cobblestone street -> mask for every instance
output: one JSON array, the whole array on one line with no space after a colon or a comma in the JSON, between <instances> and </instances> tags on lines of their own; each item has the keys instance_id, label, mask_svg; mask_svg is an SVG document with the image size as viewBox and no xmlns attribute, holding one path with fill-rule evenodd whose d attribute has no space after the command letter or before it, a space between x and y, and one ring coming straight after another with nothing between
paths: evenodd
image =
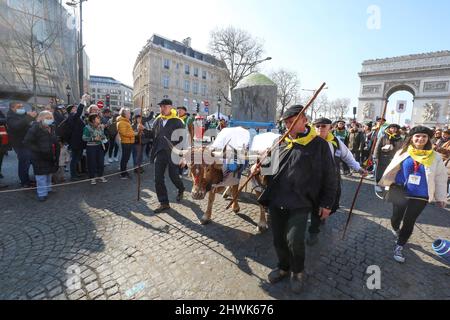
<instances>
[{"instance_id":1,"label":"cobblestone street","mask_svg":"<svg viewBox=\"0 0 450 320\"><path fill-rule=\"evenodd\" d=\"M179 204L173 204L170 213L155 215L152 210L157 204L153 181L153 166L148 166L143 176L142 201L136 202L136 177L131 181L122 181L117 176L109 179L109 183L95 186L86 183L55 189L56 193L45 203L38 202L34 191L0 194L0 299L257 299L450 299L450 266L444 262L432 251L431 243L439 237L450 239L450 212L429 205L419 220L418 225L406 249L406 265L397 264L391 257L395 239L390 230L390 206L375 197L372 184L364 184L346 240L341 240L347 214L357 183L357 179L348 179L344 181L341 211L331 217L323 228L318 245L307 250L307 283L304 294L296 297L289 292L288 280L277 285L267 284L266 277L269 271L277 265L270 232L258 234L256 230L259 209L248 194L241 205L241 213L237 215L224 210L228 202L218 197L213 212L213 223L202 227L198 221L206 208L206 200L198 202L191 199L190 194ZM4 164L5 181L12 189L17 184L15 156L11 151ZM368 266L377 265L381 268L381 290L369 290L366 285ZM107 168L107 172L116 172L117 168L116 164ZM172 201L177 196L169 181ZM189 191L192 183L184 180Z\"/></svg>"}]
</instances>

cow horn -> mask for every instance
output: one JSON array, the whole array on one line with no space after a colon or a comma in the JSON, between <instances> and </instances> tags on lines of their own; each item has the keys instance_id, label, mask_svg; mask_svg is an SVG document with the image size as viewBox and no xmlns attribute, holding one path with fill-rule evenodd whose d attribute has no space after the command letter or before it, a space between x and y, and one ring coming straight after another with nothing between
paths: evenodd
<instances>
[{"instance_id":1,"label":"cow horn","mask_svg":"<svg viewBox=\"0 0 450 320\"><path fill-rule=\"evenodd\" d=\"M171 151L175 153L181 157L183 157L187 154L188 154L190 150L189 149L185 150L181 150L175 147L171 141L166 137L164 137L168 143L171 150Z\"/></svg>"}]
</instances>

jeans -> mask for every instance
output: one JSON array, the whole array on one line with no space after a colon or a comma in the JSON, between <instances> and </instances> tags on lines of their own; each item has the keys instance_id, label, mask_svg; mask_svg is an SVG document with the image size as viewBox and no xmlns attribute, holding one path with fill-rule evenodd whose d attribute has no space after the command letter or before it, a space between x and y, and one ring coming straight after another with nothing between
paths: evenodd
<instances>
[{"instance_id":1,"label":"jeans","mask_svg":"<svg viewBox=\"0 0 450 320\"><path fill-rule=\"evenodd\" d=\"M391 224L394 230L400 230L400 233L397 245L402 246L406 245L414 230L414 226L418 218L425 208L428 203L426 200L409 199L405 206L399 206L393 205L393 214L391 220ZM400 229L401 223L402 225Z\"/></svg>"},{"instance_id":2,"label":"jeans","mask_svg":"<svg viewBox=\"0 0 450 320\"><path fill-rule=\"evenodd\" d=\"M109 148L108 152L109 158L112 158L114 152L114 158L117 158L119 150L119 146L116 141L115 138L111 137L109 137Z\"/></svg>"},{"instance_id":3,"label":"jeans","mask_svg":"<svg viewBox=\"0 0 450 320\"><path fill-rule=\"evenodd\" d=\"M133 149L134 144L122 144L124 143L121 144L122 148L122 154L121 158L120 167L121 175L123 176L127 174L126 169L127 171L127 165L130 159L131 154Z\"/></svg>"},{"instance_id":4,"label":"jeans","mask_svg":"<svg viewBox=\"0 0 450 320\"><path fill-rule=\"evenodd\" d=\"M179 192L184 192L185 190L183 183L179 175L179 166L178 166L172 162L170 154L164 151L160 151L156 156L155 163L155 187L159 203L167 206L169 203L167 189L165 185L165 175L166 169L168 166L169 176L173 184L175 185Z\"/></svg>"},{"instance_id":5,"label":"jeans","mask_svg":"<svg viewBox=\"0 0 450 320\"><path fill-rule=\"evenodd\" d=\"M284 271L290 271L295 274L302 273L304 270L306 250L305 247L305 236L308 220L308 214L311 210L300 209L298 210L282 210L278 208L269 208L272 223L273 239L274 246L279 260L278 268Z\"/></svg>"},{"instance_id":6,"label":"jeans","mask_svg":"<svg viewBox=\"0 0 450 320\"><path fill-rule=\"evenodd\" d=\"M3 160L4 158L5 153L0 151L0 172L1 174Z\"/></svg>"},{"instance_id":7,"label":"jeans","mask_svg":"<svg viewBox=\"0 0 450 320\"><path fill-rule=\"evenodd\" d=\"M77 176L77 165L81 160L81 158L83 154L83 149L72 149L71 159L70 166L70 173L72 178L78 177Z\"/></svg>"},{"instance_id":8,"label":"jeans","mask_svg":"<svg viewBox=\"0 0 450 320\"><path fill-rule=\"evenodd\" d=\"M137 167L142 165L143 159L143 145L139 144L134 144L132 151L133 161L134 167L137 168Z\"/></svg>"},{"instance_id":9,"label":"jeans","mask_svg":"<svg viewBox=\"0 0 450 320\"><path fill-rule=\"evenodd\" d=\"M38 197L47 197L49 192L51 191L52 182L52 176L51 174L49 175L37 175L35 176L37 185L37 193Z\"/></svg>"},{"instance_id":10,"label":"jeans","mask_svg":"<svg viewBox=\"0 0 450 320\"><path fill-rule=\"evenodd\" d=\"M14 151L16 152L18 159L18 175L22 186L28 185L30 182L29 171L31 164L31 150L25 147L14 147Z\"/></svg>"},{"instance_id":11,"label":"jeans","mask_svg":"<svg viewBox=\"0 0 450 320\"><path fill-rule=\"evenodd\" d=\"M97 177L102 177L104 173L104 154L105 156L104 150L102 145L99 145L95 146L86 146L87 162L88 170L90 179L94 179L97 174Z\"/></svg>"}]
</instances>

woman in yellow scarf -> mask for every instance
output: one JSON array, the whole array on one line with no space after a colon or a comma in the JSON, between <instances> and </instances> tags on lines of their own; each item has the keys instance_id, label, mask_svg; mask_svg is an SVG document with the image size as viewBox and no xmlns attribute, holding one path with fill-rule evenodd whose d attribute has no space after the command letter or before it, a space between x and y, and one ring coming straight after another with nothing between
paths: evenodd
<instances>
[{"instance_id":1,"label":"woman in yellow scarf","mask_svg":"<svg viewBox=\"0 0 450 320\"><path fill-rule=\"evenodd\" d=\"M447 201L447 171L441 158L441 156L432 149L431 139L433 134L432 130L426 127L420 126L412 129L401 150L398 151L391 163L386 170L379 184L390 188L391 196L393 202L393 214L391 219L392 231L398 238L396 246L394 250L394 259L400 263L405 263L405 258L403 254L403 248L407 243L413 232L415 223L429 202L437 202L439 207L445 208ZM397 191L394 198L394 190L405 190L400 192Z\"/></svg>"}]
</instances>

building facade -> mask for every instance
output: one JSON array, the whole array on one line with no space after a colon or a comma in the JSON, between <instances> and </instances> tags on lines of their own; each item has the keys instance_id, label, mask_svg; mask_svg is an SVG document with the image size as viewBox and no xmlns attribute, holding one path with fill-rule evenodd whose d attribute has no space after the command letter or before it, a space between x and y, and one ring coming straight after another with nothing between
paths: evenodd
<instances>
[{"instance_id":1,"label":"building facade","mask_svg":"<svg viewBox=\"0 0 450 320\"><path fill-rule=\"evenodd\" d=\"M71 23L77 18L70 14L58 0L41 1L37 0L0 0L0 99L15 99L25 101L39 105L47 105L51 103L67 103L67 96L75 97L79 96L77 45L78 32L75 24ZM84 51L85 63L84 74L89 74L89 59Z\"/></svg>"},{"instance_id":2,"label":"building facade","mask_svg":"<svg viewBox=\"0 0 450 320\"><path fill-rule=\"evenodd\" d=\"M93 101L96 103L99 101L103 101L106 108L106 96L109 95L110 97L110 109L114 110L118 110L123 107L129 108L133 108L133 88L130 87L120 82L115 79L110 77L96 76L90 76L90 93Z\"/></svg>"},{"instance_id":3,"label":"building facade","mask_svg":"<svg viewBox=\"0 0 450 320\"><path fill-rule=\"evenodd\" d=\"M202 53L191 48L190 37L182 42L172 41L157 35L153 35L140 53L136 61L133 72L134 84L134 103L136 107L143 105L146 109L159 113L157 103L164 98L170 98L176 106L185 106L190 113L195 113L198 107L201 114L211 114L218 111L219 96L224 101L223 95L228 96L229 89L226 65L211 55ZM222 102L221 113L230 114L231 109Z\"/></svg>"}]
</instances>

